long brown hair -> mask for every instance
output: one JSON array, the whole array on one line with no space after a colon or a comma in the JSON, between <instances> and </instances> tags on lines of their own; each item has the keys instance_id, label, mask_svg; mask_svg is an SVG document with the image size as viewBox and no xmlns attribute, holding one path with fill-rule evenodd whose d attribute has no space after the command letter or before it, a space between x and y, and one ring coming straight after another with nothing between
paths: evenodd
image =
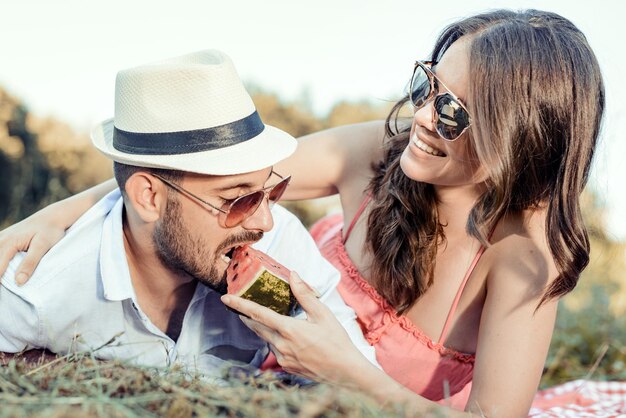
<instances>
[{"instance_id":1,"label":"long brown hair","mask_svg":"<svg viewBox=\"0 0 626 418\"><path fill-rule=\"evenodd\" d=\"M547 205L546 238L560 274L545 291L541 303L571 291L589 260L589 240L581 215L579 197L587 181L604 109L604 89L598 63L583 34L568 20L554 13L531 10L517 12L500 10L464 19L445 28L436 42L431 59L438 62L450 45L463 36L471 35L469 85L467 105L472 117L469 140L481 164L487 171L487 186L472 208L466 227L468 234L488 246L488 234L503 215ZM386 128L387 136L385 158L376 168L369 187L374 197L368 224L367 242L373 255L372 276L374 287L400 314L409 308L432 283L437 249L445 238L438 216L436 195L432 185L409 179L400 169L400 157L408 142L408 127L400 127L398 113L409 98L405 98L395 105L387 119Z\"/></svg>"}]
</instances>

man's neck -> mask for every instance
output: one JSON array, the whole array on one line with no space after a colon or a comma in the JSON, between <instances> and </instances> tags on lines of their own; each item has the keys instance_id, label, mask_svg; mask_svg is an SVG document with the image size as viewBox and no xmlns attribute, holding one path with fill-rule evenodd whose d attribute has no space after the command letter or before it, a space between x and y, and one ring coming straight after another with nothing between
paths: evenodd
<instances>
[{"instance_id":1,"label":"man's neck","mask_svg":"<svg viewBox=\"0 0 626 418\"><path fill-rule=\"evenodd\" d=\"M124 221L124 243L132 284L139 304L142 310L157 327L176 342L180 334L185 314L196 288L197 281L186 273L174 271L166 267L158 256L153 245L151 236L140 228L133 228Z\"/></svg>"}]
</instances>

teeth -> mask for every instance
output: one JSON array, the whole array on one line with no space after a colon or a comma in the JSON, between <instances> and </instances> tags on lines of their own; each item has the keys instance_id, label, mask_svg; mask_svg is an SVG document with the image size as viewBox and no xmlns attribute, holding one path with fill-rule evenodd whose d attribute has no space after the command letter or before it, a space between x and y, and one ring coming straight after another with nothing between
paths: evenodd
<instances>
[{"instance_id":1,"label":"teeth","mask_svg":"<svg viewBox=\"0 0 626 418\"><path fill-rule=\"evenodd\" d=\"M231 259L224 254L223 255L222 253L221 258L225 263L230 263Z\"/></svg>"},{"instance_id":2,"label":"teeth","mask_svg":"<svg viewBox=\"0 0 626 418\"><path fill-rule=\"evenodd\" d=\"M425 152L434 156L441 156L445 155L441 152L433 148L420 140L414 135L412 139L412 142L420 149Z\"/></svg>"}]
</instances>

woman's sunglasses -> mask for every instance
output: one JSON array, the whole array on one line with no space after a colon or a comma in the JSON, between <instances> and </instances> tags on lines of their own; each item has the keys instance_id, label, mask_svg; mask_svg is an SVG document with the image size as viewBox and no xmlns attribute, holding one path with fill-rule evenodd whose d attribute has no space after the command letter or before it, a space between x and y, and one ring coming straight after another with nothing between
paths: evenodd
<instances>
[{"instance_id":1,"label":"woman's sunglasses","mask_svg":"<svg viewBox=\"0 0 626 418\"><path fill-rule=\"evenodd\" d=\"M436 76L429 67L433 64L431 61L416 61L409 89L409 98L416 111L424 106L430 101L434 99L433 106L433 110L436 116L435 125L437 133L444 139L450 141L454 141L469 128L471 121L469 113L458 97L451 92ZM439 84L447 91L443 93L439 93Z\"/></svg>"},{"instance_id":2,"label":"woman's sunglasses","mask_svg":"<svg viewBox=\"0 0 626 418\"><path fill-rule=\"evenodd\" d=\"M242 195L233 200L226 201L221 207L215 206L178 185L167 180L160 175L152 174L169 187L210 208L219 211L218 219L222 225L227 228L231 228L241 224L241 223L254 214L261 204L264 198L268 197L268 203L270 207L281 198L287 187L292 176L283 177L273 171L271 172L281 179L278 183L268 187Z\"/></svg>"}]
</instances>

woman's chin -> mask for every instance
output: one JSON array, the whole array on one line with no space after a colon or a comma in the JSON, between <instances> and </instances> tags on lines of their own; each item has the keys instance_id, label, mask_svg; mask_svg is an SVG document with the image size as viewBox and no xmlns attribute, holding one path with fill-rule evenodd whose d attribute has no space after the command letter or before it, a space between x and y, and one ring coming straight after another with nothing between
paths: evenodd
<instances>
[{"instance_id":1,"label":"woman's chin","mask_svg":"<svg viewBox=\"0 0 626 418\"><path fill-rule=\"evenodd\" d=\"M401 156L400 161L400 167L405 176L412 180L417 181L426 181L424 174L419 164L414 158L407 146L406 148Z\"/></svg>"}]
</instances>

